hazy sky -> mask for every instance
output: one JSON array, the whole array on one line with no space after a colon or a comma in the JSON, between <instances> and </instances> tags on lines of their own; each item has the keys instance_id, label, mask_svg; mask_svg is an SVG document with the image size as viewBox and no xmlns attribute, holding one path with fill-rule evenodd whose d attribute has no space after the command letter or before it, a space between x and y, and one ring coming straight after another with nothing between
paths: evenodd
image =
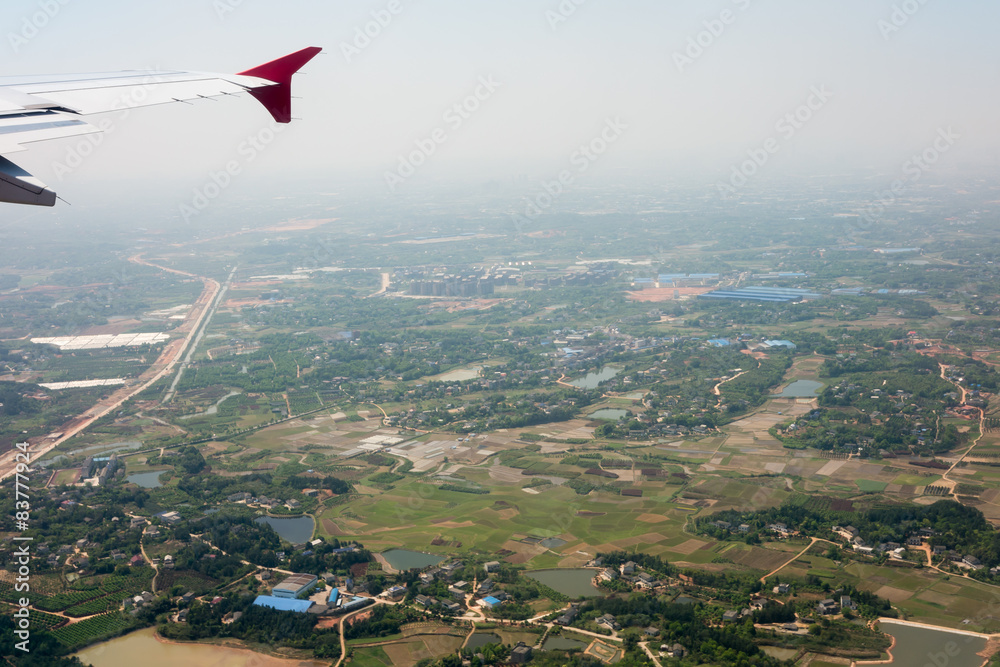
<instances>
[{"instance_id":1,"label":"hazy sky","mask_svg":"<svg viewBox=\"0 0 1000 667\"><path fill-rule=\"evenodd\" d=\"M439 127L447 138L398 189L456 178L553 178L573 165L578 148L605 133L614 139L586 177L608 178L635 170L702 174L707 182L728 179L733 166L747 159L747 151L777 146L766 167L772 171L871 168L893 174L912 155L932 146L941 128L960 134L940 167L995 162L1000 146L998 3L992 0L556 0L284 0L5 0L1 9L3 74L83 72L154 67L236 72L311 44L327 49L296 78L296 122L244 170L255 180L269 179L279 191L282 181L306 175L344 177L385 189L386 174ZM55 163L66 160L79 140L51 142L12 157L72 201L84 198L89 189L141 179L180 197L203 184L209 171L241 157L240 143L267 126L269 116L251 100L226 100L142 110L116 124L115 132L71 173L57 177ZM500 83L494 91L481 86L477 109L463 118L448 110L476 92L482 79ZM367 45L355 39L376 12L392 18ZM778 125L783 116L799 111L800 121ZM607 122L617 120L617 130L608 134ZM53 16L38 20L46 5Z\"/></svg>"}]
</instances>

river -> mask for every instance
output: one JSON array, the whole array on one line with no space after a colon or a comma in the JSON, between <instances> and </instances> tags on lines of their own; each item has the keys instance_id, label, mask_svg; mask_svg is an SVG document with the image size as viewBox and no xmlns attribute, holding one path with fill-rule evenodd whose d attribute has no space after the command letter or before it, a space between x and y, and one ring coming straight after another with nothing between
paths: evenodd
<instances>
[{"instance_id":1,"label":"river","mask_svg":"<svg viewBox=\"0 0 1000 667\"><path fill-rule=\"evenodd\" d=\"M330 661L319 662L315 661L283 660L247 650L228 648L204 644L176 644L159 641L155 636L155 629L148 628L109 641L91 646L75 654L85 664L94 667L133 667L138 664L144 667L175 667L180 664L186 667L325 667Z\"/></svg>"}]
</instances>

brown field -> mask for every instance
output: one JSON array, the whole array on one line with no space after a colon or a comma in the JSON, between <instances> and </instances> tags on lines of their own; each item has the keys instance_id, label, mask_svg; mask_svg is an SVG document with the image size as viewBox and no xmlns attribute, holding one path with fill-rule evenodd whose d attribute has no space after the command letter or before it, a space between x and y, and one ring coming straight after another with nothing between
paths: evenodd
<instances>
[{"instance_id":1,"label":"brown field","mask_svg":"<svg viewBox=\"0 0 1000 667\"><path fill-rule=\"evenodd\" d=\"M907 600L913 595L910 591L894 588L886 585L879 588L875 593L879 596L887 599L894 603Z\"/></svg>"},{"instance_id":2,"label":"brown field","mask_svg":"<svg viewBox=\"0 0 1000 667\"><path fill-rule=\"evenodd\" d=\"M626 293L629 300L641 302L648 302L652 303L670 301L674 300L674 293L677 292L680 298L695 296L713 291L715 287L682 287L680 288L657 288L638 291L627 291Z\"/></svg>"},{"instance_id":3,"label":"brown field","mask_svg":"<svg viewBox=\"0 0 1000 667\"><path fill-rule=\"evenodd\" d=\"M667 516L651 514L643 514L637 517L636 520L641 522L655 524L670 520Z\"/></svg>"},{"instance_id":4,"label":"brown field","mask_svg":"<svg viewBox=\"0 0 1000 667\"><path fill-rule=\"evenodd\" d=\"M723 554L727 557L731 559L736 563L750 568L769 572L784 563L789 559L787 554L754 547L747 549L733 549Z\"/></svg>"},{"instance_id":5,"label":"brown field","mask_svg":"<svg viewBox=\"0 0 1000 667\"><path fill-rule=\"evenodd\" d=\"M684 555L689 555L697 551L710 543L694 539L689 539L681 544L670 548L670 551Z\"/></svg>"}]
</instances>

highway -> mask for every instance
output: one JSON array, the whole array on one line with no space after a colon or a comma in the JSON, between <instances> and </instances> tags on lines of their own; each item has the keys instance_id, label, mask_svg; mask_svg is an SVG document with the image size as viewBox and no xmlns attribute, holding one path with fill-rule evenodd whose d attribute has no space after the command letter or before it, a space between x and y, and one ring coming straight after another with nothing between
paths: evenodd
<instances>
[{"instance_id":1,"label":"highway","mask_svg":"<svg viewBox=\"0 0 1000 667\"><path fill-rule=\"evenodd\" d=\"M132 384L123 387L73 419L65 425L58 438L51 438L41 443L32 443L30 450L32 463L74 436L84 431L96 421L109 414L171 373L178 361L187 352L189 357L196 339L209 313L214 311L220 291L220 284L213 279L154 264L142 259L141 254L128 258L134 263L201 280L206 286L178 331L189 327L185 338L169 341L158 359ZM0 481L13 475L16 469L15 455L18 451L14 449L0 456Z\"/></svg>"}]
</instances>

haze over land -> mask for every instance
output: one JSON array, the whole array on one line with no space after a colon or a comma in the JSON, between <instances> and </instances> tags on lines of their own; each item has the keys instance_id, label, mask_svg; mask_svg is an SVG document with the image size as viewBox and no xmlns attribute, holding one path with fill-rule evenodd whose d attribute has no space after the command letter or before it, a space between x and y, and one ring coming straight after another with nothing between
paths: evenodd
<instances>
[{"instance_id":1,"label":"haze over land","mask_svg":"<svg viewBox=\"0 0 1000 667\"><path fill-rule=\"evenodd\" d=\"M0 655L23 667L86 664L120 667L175 641L170 653L189 661L360 667L643 666L808 667L887 659L980 667L1000 646L994 599L1000 589L1000 250L996 5L983 2L673 2L392 0L358 3L216 1L52 3L14 1L5 6L5 74L154 67L236 72L315 43L327 49L294 77L296 121L280 128L254 100L228 98L111 113L105 134L35 145L13 158L68 199L52 209L0 207L0 518Z\"/></svg>"}]
</instances>

